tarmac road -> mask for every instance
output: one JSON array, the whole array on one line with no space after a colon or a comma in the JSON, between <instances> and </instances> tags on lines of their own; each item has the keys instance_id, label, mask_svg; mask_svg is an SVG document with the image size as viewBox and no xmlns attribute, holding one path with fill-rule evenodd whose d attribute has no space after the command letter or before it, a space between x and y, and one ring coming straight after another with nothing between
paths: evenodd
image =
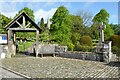
<instances>
[{"instance_id":1,"label":"tarmac road","mask_svg":"<svg viewBox=\"0 0 120 80\"><path fill-rule=\"evenodd\" d=\"M4 69L0 67L0 80L3 78L8 78L12 78L12 80L15 78L24 78L11 72ZM7 79L5 79L5 80L6 80Z\"/></svg>"}]
</instances>

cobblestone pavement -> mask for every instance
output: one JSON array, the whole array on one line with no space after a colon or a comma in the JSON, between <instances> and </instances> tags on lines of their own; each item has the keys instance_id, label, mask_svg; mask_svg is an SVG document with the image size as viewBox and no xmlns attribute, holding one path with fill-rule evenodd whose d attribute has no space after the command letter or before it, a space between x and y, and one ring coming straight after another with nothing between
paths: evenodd
<instances>
[{"instance_id":1,"label":"cobblestone pavement","mask_svg":"<svg viewBox=\"0 0 120 80\"><path fill-rule=\"evenodd\" d=\"M18 72L33 78L119 78L120 70L119 71L120 65L120 63L114 62L112 62L108 64L101 62L93 61L89 61L76 59L72 59L57 57L45 57L41 58L29 57L25 57L23 58L19 58L3 59L2 61L2 65Z\"/></svg>"},{"instance_id":2,"label":"cobblestone pavement","mask_svg":"<svg viewBox=\"0 0 120 80\"><path fill-rule=\"evenodd\" d=\"M22 77L17 75L11 72L4 69L0 67L0 78L24 78Z\"/></svg>"}]
</instances>

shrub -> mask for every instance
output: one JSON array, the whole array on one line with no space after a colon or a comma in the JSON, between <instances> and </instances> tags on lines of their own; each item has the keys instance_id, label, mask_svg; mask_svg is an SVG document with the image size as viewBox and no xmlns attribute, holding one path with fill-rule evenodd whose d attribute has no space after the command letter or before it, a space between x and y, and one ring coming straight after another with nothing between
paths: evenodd
<instances>
[{"instance_id":1,"label":"shrub","mask_svg":"<svg viewBox=\"0 0 120 80\"><path fill-rule=\"evenodd\" d=\"M76 45L74 50L77 51L90 52L92 51L92 47L85 45Z\"/></svg>"},{"instance_id":2,"label":"shrub","mask_svg":"<svg viewBox=\"0 0 120 80\"><path fill-rule=\"evenodd\" d=\"M68 43L67 47L68 45L68 50L71 51L73 51L74 47L75 47L74 44L70 43Z\"/></svg>"},{"instance_id":3,"label":"shrub","mask_svg":"<svg viewBox=\"0 0 120 80\"><path fill-rule=\"evenodd\" d=\"M76 42L80 40L80 34L76 33L73 33L71 37L72 43L74 44L78 43Z\"/></svg>"},{"instance_id":4,"label":"shrub","mask_svg":"<svg viewBox=\"0 0 120 80\"><path fill-rule=\"evenodd\" d=\"M82 36L80 40L81 45L93 46L92 45L92 38L89 36Z\"/></svg>"},{"instance_id":5,"label":"shrub","mask_svg":"<svg viewBox=\"0 0 120 80\"><path fill-rule=\"evenodd\" d=\"M74 47L75 47L73 43L69 41L67 42L62 42L61 41L60 46L67 46L68 47L68 51L73 51Z\"/></svg>"},{"instance_id":6,"label":"shrub","mask_svg":"<svg viewBox=\"0 0 120 80\"><path fill-rule=\"evenodd\" d=\"M109 40L112 41L112 45L115 46L120 47L120 36L118 35L114 35L112 36L111 36Z\"/></svg>"},{"instance_id":7,"label":"shrub","mask_svg":"<svg viewBox=\"0 0 120 80\"><path fill-rule=\"evenodd\" d=\"M118 55L119 57L120 55L120 48L116 47L118 46L114 46L113 45L112 50L113 53Z\"/></svg>"}]
</instances>

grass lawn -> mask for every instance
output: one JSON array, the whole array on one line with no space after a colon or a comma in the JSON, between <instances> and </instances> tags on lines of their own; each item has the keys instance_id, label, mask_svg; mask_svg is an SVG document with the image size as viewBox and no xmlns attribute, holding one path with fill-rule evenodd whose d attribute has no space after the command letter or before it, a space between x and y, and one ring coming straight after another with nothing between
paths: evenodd
<instances>
[{"instance_id":1,"label":"grass lawn","mask_svg":"<svg viewBox=\"0 0 120 80\"><path fill-rule=\"evenodd\" d=\"M31 41L33 42L30 41L28 41L24 43L19 43L18 48L19 46L19 51L25 51L28 47L33 46L31 45L35 42Z\"/></svg>"},{"instance_id":2,"label":"grass lawn","mask_svg":"<svg viewBox=\"0 0 120 80\"><path fill-rule=\"evenodd\" d=\"M0 60L2 61L2 65L6 67L11 69L28 76L34 78L89 78L87 77L96 78L110 78L110 77L114 78L118 78L119 71L118 70L118 66L114 65L110 66L111 65L106 65L105 63L101 62L89 61L85 61L77 59L73 59L57 57L45 57L41 58L29 57L21 57L19 58L4 59ZM119 66L120 68L120 65Z\"/></svg>"}]
</instances>

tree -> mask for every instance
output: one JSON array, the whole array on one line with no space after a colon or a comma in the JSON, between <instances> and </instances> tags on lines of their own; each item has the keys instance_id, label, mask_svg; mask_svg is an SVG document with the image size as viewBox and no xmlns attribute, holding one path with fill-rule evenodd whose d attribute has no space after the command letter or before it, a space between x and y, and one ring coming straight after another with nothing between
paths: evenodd
<instances>
[{"instance_id":1,"label":"tree","mask_svg":"<svg viewBox=\"0 0 120 80\"><path fill-rule=\"evenodd\" d=\"M40 26L43 32L45 31L45 26L43 17L42 19L41 17Z\"/></svg>"},{"instance_id":2,"label":"tree","mask_svg":"<svg viewBox=\"0 0 120 80\"><path fill-rule=\"evenodd\" d=\"M97 26L93 24L90 28L89 30L90 32L90 37L93 39L98 39L98 32L96 27Z\"/></svg>"},{"instance_id":3,"label":"tree","mask_svg":"<svg viewBox=\"0 0 120 80\"><path fill-rule=\"evenodd\" d=\"M2 14L0 14L0 34L4 34L8 32L5 31L5 26L11 21L11 20L12 19L7 17Z\"/></svg>"},{"instance_id":4,"label":"tree","mask_svg":"<svg viewBox=\"0 0 120 80\"><path fill-rule=\"evenodd\" d=\"M33 10L27 7L24 7L23 9L18 12L18 14L17 13L15 17L22 12L24 11L33 21L35 21L34 17L35 18Z\"/></svg>"},{"instance_id":5,"label":"tree","mask_svg":"<svg viewBox=\"0 0 120 80\"><path fill-rule=\"evenodd\" d=\"M110 24L111 28L113 29L115 34L118 35L120 35L120 28L118 24Z\"/></svg>"},{"instance_id":6,"label":"tree","mask_svg":"<svg viewBox=\"0 0 120 80\"><path fill-rule=\"evenodd\" d=\"M106 28L104 31L105 36L105 40L109 40L109 39L114 33L114 31L109 24L106 24L107 27Z\"/></svg>"},{"instance_id":7,"label":"tree","mask_svg":"<svg viewBox=\"0 0 120 80\"><path fill-rule=\"evenodd\" d=\"M50 31L53 35L53 37L57 42L61 42L63 38L62 38L64 33L66 33L67 30L64 30L64 29L68 28L65 25L66 25L65 21L67 16L69 15L69 13L68 10L63 6L58 7L58 9L56 11L51 20L52 21L52 24L50 29ZM62 29L63 29L63 32ZM65 28L63 29L63 28Z\"/></svg>"},{"instance_id":8,"label":"tree","mask_svg":"<svg viewBox=\"0 0 120 80\"><path fill-rule=\"evenodd\" d=\"M44 24L44 19L42 18L41 17L40 26L42 29L42 31L40 35L40 41L43 43L49 43L50 41L49 29L48 26L50 27L50 24L47 22L48 23Z\"/></svg>"},{"instance_id":9,"label":"tree","mask_svg":"<svg viewBox=\"0 0 120 80\"><path fill-rule=\"evenodd\" d=\"M40 34L40 40L42 43L46 43L47 42L48 44L49 40L49 37L48 30L46 30Z\"/></svg>"},{"instance_id":10,"label":"tree","mask_svg":"<svg viewBox=\"0 0 120 80\"><path fill-rule=\"evenodd\" d=\"M61 6L59 7L58 8L53 16L51 20L52 24L50 28L50 32L52 37L52 41L56 42L62 45L68 45L68 49L72 44L73 47L71 39L71 22L69 12L66 8L67 7Z\"/></svg>"},{"instance_id":11,"label":"tree","mask_svg":"<svg viewBox=\"0 0 120 80\"><path fill-rule=\"evenodd\" d=\"M92 21L95 23L96 22L103 22L104 24L108 24L109 14L105 9L101 9L99 13L95 15Z\"/></svg>"},{"instance_id":12,"label":"tree","mask_svg":"<svg viewBox=\"0 0 120 80\"><path fill-rule=\"evenodd\" d=\"M92 18L92 13L89 12L84 10L80 10L76 12L78 13L76 15L81 17L83 19L83 23L85 27L87 27L91 26L92 22L91 24Z\"/></svg>"},{"instance_id":13,"label":"tree","mask_svg":"<svg viewBox=\"0 0 120 80\"><path fill-rule=\"evenodd\" d=\"M120 47L120 40L119 42L120 36L116 35L112 35L114 36L111 36L109 40L113 41L112 42L112 46L115 46Z\"/></svg>"},{"instance_id":14,"label":"tree","mask_svg":"<svg viewBox=\"0 0 120 80\"><path fill-rule=\"evenodd\" d=\"M71 18L70 18L72 22L71 21L72 25L72 30L73 32L77 32L81 34L82 34L82 30L84 26L83 21L83 19L79 16L71 15Z\"/></svg>"},{"instance_id":15,"label":"tree","mask_svg":"<svg viewBox=\"0 0 120 80\"><path fill-rule=\"evenodd\" d=\"M80 43L79 41L82 34L83 35L84 30L83 32L83 30L84 26L83 28L84 24L83 26L83 21L81 17L79 16L71 15L71 19L70 17L71 23L71 29L72 27L71 32L72 33L71 38L72 42L76 48L76 46L81 44Z\"/></svg>"},{"instance_id":16,"label":"tree","mask_svg":"<svg viewBox=\"0 0 120 80\"><path fill-rule=\"evenodd\" d=\"M105 40L108 40L114 33L114 32L111 28L108 23L109 21L108 22L109 17L109 13L104 9L101 9L100 12L95 15L92 21L93 21L93 23L99 22L97 23L99 23L104 22L102 23L106 25L106 29L104 30L105 36ZM96 26L100 26L101 25L97 24Z\"/></svg>"}]
</instances>

